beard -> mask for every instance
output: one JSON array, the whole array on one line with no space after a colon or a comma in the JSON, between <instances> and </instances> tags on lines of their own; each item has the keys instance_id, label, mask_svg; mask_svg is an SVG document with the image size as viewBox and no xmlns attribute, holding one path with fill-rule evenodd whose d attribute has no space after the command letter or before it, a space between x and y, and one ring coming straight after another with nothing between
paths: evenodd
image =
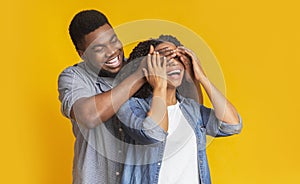
<instances>
[{"instance_id":1,"label":"beard","mask_svg":"<svg viewBox=\"0 0 300 184\"><path fill-rule=\"evenodd\" d=\"M99 77L108 77L115 78L117 76L118 72L116 73L112 73L108 71L104 70L100 70L98 74Z\"/></svg>"}]
</instances>

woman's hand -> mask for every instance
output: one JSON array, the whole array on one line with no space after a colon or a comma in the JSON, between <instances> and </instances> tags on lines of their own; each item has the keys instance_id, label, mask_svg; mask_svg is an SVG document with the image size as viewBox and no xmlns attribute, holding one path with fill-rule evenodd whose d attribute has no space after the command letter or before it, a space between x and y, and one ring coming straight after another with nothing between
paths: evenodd
<instances>
[{"instance_id":1,"label":"woman's hand","mask_svg":"<svg viewBox=\"0 0 300 184\"><path fill-rule=\"evenodd\" d=\"M179 56L183 63L186 68L187 73L189 74L191 78L197 80L199 83L201 79L206 76L201 65L199 60L196 55L193 51L185 47L181 46L177 47L177 55Z\"/></svg>"},{"instance_id":2,"label":"woman's hand","mask_svg":"<svg viewBox=\"0 0 300 184\"><path fill-rule=\"evenodd\" d=\"M149 84L153 87L154 91L156 89L166 89L167 87L167 82L166 65L167 61L166 57L160 57L160 54L157 52L152 53L154 54L148 54L147 57L147 69L143 68L144 75Z\"/></svg>"}]
</instances>

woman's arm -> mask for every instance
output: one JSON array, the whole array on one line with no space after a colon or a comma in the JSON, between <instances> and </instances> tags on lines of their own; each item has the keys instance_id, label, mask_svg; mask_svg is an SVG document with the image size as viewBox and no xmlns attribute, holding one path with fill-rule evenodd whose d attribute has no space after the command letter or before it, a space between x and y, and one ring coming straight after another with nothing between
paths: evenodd
<instances>
[{"instance_id":1,"label":"woman's arm","mask_svg":"<svg viewBox=\"0 0 300 184\"><path fill-rule=\"evenodd\" d=\"M167 134L168 124L167 110L166 97L167 84L166 75L166 58L161 59L159 54L155 53L146 57L147 63L147 69L143 68L144 76L145 74L146 79L153 88L153 96L152 101L149 108L149 103L144 99L136 98L132 98L123 105L120 109L117 114L121 122L125 125L127 130L131 137L137 141L142 144L151 144L165 140ZM147 109L149 109L147 113Z\"/></svg>"},{"instance_id":2,"label":"woman's arm","mask_svg":"<svg viewBox=\"0 0 300 184\"><path fill-rule=\"evenodd\" d=\"M165 57L164 56L161 62L160 53L156 52L152 55L148 54L147 59L147 65L148 69L143 68L143 71L146 78L148 82L153 88L153 97L150 109L148 113L148 116L152 118L158 125L166 131L168 130L167 103L166 105L167 85L166 65L166 61L167 62Z\"/></svg>"},{"instance_id":3,"label":"woman's arm","mask_svg":"<svg viewBox=\"0 0 300 184\"><path fill-rule=\"evenodd\" d=\"M196 55L190 50L184 47L178 47L186 53L192 58L192 62L195 79L200 82L207 94L213 106L215 113L216 117L220 120L228 124L232 125L236 125L240 123L238 113L236 109L222 93L211 83L205 74Z\"/></svg>"},{"instance_id":4,"label":"woman's arm","mask_svg":"<svg viewBox=\"0 0 300 184\"><path fill-rule=\"evenodd\" d=\"M180 57L180 59L184 65L186 72L185 77L186 75L186 79L189 84L190 85L184 87L188 87L187 91L190 90L194 90L194 88L193 88L194 86L197 92L198 102L201 104L203 104L203 96L200 84L198 80L196 79L193 71L192 58L187 56L187 55L184 50L179 47L176 51L176 55ZM192 85L193 85L193 87L189 86Z\"/></svg>"}]
</instances>

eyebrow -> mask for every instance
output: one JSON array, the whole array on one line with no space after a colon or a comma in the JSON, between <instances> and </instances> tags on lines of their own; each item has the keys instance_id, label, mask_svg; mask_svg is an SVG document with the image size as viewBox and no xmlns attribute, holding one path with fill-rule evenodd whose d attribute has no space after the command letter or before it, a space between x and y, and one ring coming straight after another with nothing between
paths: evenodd
<instances>
[{"instance_id":1,"label":"eyebrow","mask_svg":"<svg viewBox=\"0 0 300 184\"><path fill-rule=\"evenodd\" d=\"M93 49L95 49L97 47L103 47L107 45L103 44L95 44L97 45L93 45L92 48ZM109 41L113 40L116 36L116 34L113 34L110 39Z\"/></svg>"}]
</instances>

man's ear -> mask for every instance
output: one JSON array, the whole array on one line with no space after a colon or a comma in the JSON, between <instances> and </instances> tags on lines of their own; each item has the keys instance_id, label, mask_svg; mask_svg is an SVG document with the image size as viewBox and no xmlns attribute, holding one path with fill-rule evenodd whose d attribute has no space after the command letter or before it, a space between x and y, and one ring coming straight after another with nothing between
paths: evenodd
<instances>
[{"instance_id":1,"label":"man's ear","mask_svg":"<svg viewBox=\"0 0 300 184\"><path fill-rule=\"evenodd\" d=\"M84 51L80 50L77 50L78 53L82 60L85 60L86 58L85 53L84 55Z\"/></svg>"}]
</instances>

